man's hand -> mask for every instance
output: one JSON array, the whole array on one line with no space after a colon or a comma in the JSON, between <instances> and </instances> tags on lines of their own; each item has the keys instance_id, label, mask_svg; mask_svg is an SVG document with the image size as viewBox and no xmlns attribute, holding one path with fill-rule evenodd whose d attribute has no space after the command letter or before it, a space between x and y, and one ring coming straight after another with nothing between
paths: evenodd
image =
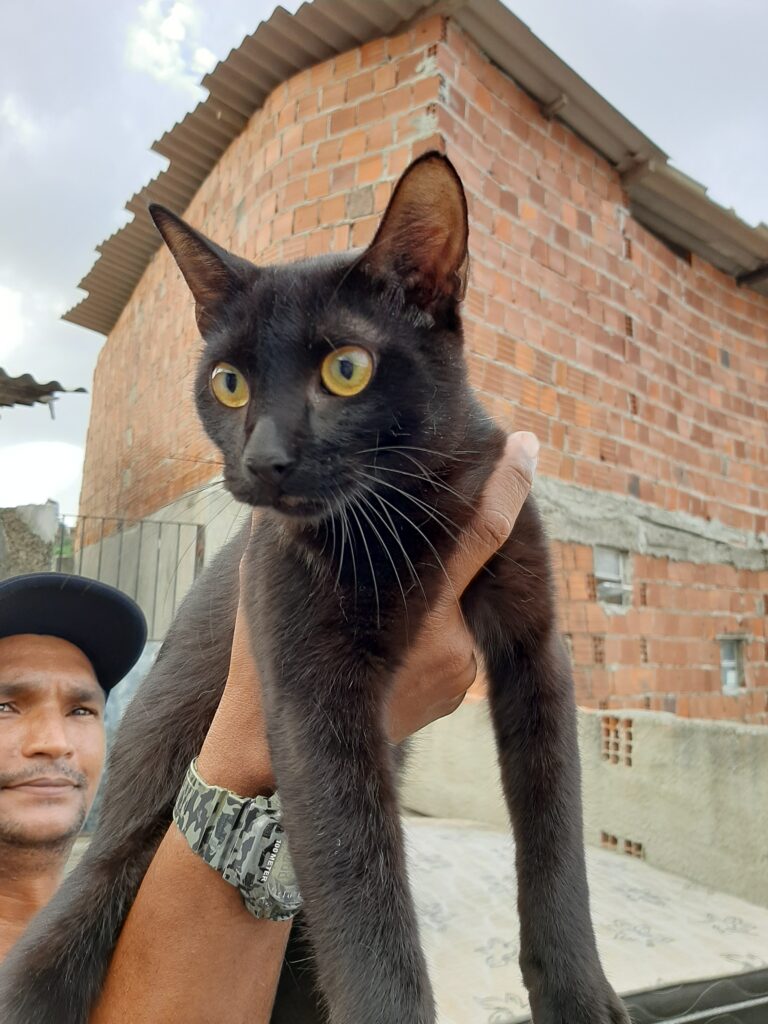
<instances>
[{"instance_id":1,"label":"man's hand","mask_svg":"<svg viewBox=\"0 0 768 1024\"><path fill-rule=\"evenodd\" d=\"M271 794L275 787L271 764L262 696L261 684L252 655L242 597L238 605L228 677L222 698L198 757L198 769L207 783L221 786L244 796ZM241 595L243 585L245 556L240 563L240 579ZM260 514L257 510L253 515L252 528Z\"/></svg>"},{"instance_id":2,"label":"man's hand","mask_svg":"<svg viewBox=\"0 0 768 1024\"><path fill-rule=\"evenodd\" d=\"M473 640L466 626L459 604L459 598L484 565L506 541L532 485L540 446L534 434L521 432L509 436L505 452L486 486L479 509L456 550L446 564L446 578L438 598L429 611L399 673L396 677L388 705L387 730L391 741L399 742L435 720L451 713L458 708L475 679L477 671Z\"/></svg>"},{"instance_id":3,"label":"man's hand","mask_svg":"<svg viewBox=\"0 0 768 1024\"><path fill-rule=\"evenodd\" d=\"M397 675L388 704L386 727L391 742L399 742L431 722L456 710L474 681L477 670L473 642L462 617L458 599L483 566L506 541L530 489L536 469L539 445L533 434L522 432L509 436L505 452L486 486L478 512L446 566L447 577ZM270 792L274 787L258 674L253 662L242 603L238 607L228 680L220 704L198 759L201 774L209 783L224 786L245 796Z\"/></svg>"}]
</instances>

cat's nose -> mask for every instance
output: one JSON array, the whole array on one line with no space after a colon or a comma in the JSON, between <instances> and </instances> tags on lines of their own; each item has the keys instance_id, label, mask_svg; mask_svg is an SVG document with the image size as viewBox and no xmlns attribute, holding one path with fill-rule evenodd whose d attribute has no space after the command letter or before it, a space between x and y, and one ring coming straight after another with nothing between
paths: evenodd
<instances>
[{"instance_id":1,"label":"cat's nose","mask_svg":"<svg viewBox=\"0 0 768 1024\"><path fill-rule=\"evenodd\" d=\"M281 454L274 454L270 456L255 457L251 456L245 459L245 464L250 474L268 484L272 486L278 485L291 467L292 463L288 458Z\"/></svg>"},{"instance_id":2,"label":"cat's nose","mask_svg":"<svg viewBox=\"0 0 768 1024\"><path fill-rule=\"evenodd\" d=\"M282 440L274 419L269 416L262 416L257 422L243 454L243 465L251 475L271 486L277 486L295 462Z\"/></svg>"}]
</instances>

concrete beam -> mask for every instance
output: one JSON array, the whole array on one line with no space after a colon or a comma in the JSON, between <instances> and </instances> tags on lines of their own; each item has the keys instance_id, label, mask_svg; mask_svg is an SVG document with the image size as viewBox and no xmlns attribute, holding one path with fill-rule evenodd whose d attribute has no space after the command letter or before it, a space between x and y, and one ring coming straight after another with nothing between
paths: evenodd
<instances>
[{"instance_id":1,"label":"concrete beam","mask_svg":"<svg viewBox=\"0 0 768 1024\"><path fill-rule=\"evenodd\" d=\"M537 477L534 487L534 497L543 516L551 539L590 546L600 544L650 556L701 564L727 564L739 569L758 571L768 569L768 534L757 535L726 526L718 521L708 521L687 513L667 511L633 497L588 489L548 477Z\"/></svg>"}]
</instances>

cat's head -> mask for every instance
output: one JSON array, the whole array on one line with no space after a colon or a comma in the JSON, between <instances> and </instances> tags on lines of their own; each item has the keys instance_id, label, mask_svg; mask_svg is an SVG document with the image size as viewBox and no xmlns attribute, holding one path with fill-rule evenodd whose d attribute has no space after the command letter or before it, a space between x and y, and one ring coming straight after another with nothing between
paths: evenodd
<instances>
[{"instance_id":1,"label":"cat's head","mask_svg":"<svg viewBox=\"0 0 768 1024\"><path fill-rule=\"evenodd\" d=\"M197 406L205 429L224 455L226 485L236 498L253 506L268 505L287 515L318 518L379 486L388 465L411 458L413 474L435 469L461 443L468 406L459 307L466 281L468 221L464 190L449 160L431 152L412 163L398 183L371 245L363 252L322 257L286 265L260 267L225 251L161 206L149 210L194 296L198 326L205 342L196 383ZM411 489L403 470L391 484Z\"/></svg>"}]
</instances>

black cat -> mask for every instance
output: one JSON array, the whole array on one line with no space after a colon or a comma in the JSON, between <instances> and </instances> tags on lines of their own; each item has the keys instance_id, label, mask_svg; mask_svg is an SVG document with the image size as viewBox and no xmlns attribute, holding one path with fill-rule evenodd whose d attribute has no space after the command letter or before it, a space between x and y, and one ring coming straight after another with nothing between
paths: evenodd
<instances>
[{"instance_id":1,"label":"black cat","mask_svg":"<svg viewBox=\"0 0 768 1024\"><path fill-rule=\"evenodd\" d=\"M467 384L459 306L467 272L467 207L460 181L449 160L433 152L412 163L398 184L373 242L365 252L259 268L218 248L171 213L155 206L151 213L193 293L204 348L195 391L201 420L224 457L227 488L242 502L268 508L250 541L244 533L217 558L185 602L141 693L127 711L113 750L101 822L85 858L9 959L0 991L2 1024L84 1024L99 992L119 929L169 819L185 769L202 744L226 678L238 590L238 562L250 542L245 590L254 651L265 692L270 745L324 1005L332 1024L435 1024L435 1011L405 872L392 751L382 729L382 706L408 643L440 585L442 563L470 518L506 440L479 405ZM467 589L461 604L486 666L503 785L516 840L522 967L536 1024L627 1024L628 1017L602 973L590 918L583 849L579 767L572 679L558 635L546 541L532 500L527 501L509 540ZM345 837L341 847L319 840L326 835ZM274 1019L288 1020L278 996ZM324 1016L316 1001L311 1020Z\"/></svg>"}]
</instances>

